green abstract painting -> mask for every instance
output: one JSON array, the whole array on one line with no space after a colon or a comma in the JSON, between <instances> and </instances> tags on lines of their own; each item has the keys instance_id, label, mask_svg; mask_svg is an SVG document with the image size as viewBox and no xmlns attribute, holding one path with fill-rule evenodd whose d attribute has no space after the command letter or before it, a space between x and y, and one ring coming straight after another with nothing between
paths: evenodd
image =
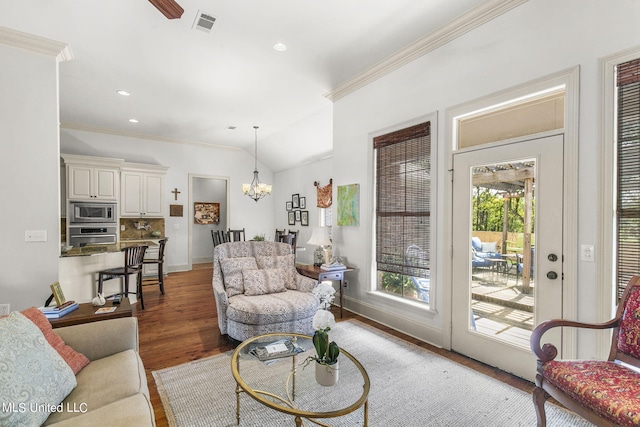
<instances>
[{"instance_id":1,"label":"green abstract painting","mask_svg":"<svg viewBox=\"0 0 640 427\"><path fill-rule=\"evenodd\" d=\"M337 197L338 204L337 205L337 226L359 226L359 184L349 184L351 185L338 186Z\"/></svg>"}]
</instances>

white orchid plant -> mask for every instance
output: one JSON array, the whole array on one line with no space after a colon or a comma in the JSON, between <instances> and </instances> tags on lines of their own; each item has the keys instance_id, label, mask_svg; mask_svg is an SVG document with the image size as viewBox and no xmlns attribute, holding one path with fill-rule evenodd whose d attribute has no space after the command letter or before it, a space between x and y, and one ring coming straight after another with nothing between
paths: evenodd
<instances>
[{"instance_id":1,"label":"white orchid plant","mask_svg":"<svg viewBox=\"0 0 640 427\"><path fill-rule=\"evenodd\" d=\"M335 297L335 289L330 281L322 281L313 289L312 293L319 298L320 302L320 308L323 310L329 310L332 303Z\"/></svg>"},{"instance_id":2,"label":"white orchid plant","mask_svg":"<svg viewBox=\"0 0 640 427\"><path fill-rule=\"evenodd\" d=\"M334 316L329 310L331 304L334 298L335 290L330 282L321 282L314 288L313 292L320 300L320 308L314 316L312 324L315 331L313 338L313 343L316 350L317 356L310 356L306 361L306 365L312 360L324 365L332 365L336 363L340 352L338 345L334 342L330 342L328 333L336 324Z\"/></svg>"}]
</instances>

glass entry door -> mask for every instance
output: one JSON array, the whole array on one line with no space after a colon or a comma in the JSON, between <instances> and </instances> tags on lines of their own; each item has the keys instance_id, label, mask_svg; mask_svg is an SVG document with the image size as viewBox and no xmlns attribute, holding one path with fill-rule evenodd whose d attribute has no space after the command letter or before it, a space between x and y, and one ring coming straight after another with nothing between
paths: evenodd
<instances>
[{"instance_id":1,"label":"glass entry door","mask_svg":"<svg viewBox=\"0 0 640 427\"><path fill-rule=\"evenodd\" d=\"M562 316L562 272L563 136L550 137L454 154L453 275L452 348L456 351L532 381L535 375L535 359L530 350L529 339L533 328L541 321ZM548 339L560 346L560 333Z\"/></svg>"}]
</instances>

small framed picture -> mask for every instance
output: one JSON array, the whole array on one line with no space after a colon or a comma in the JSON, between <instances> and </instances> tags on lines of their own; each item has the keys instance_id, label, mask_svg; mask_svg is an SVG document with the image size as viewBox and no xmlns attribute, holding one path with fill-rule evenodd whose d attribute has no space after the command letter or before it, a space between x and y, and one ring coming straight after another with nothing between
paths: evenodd
<instances>
[{"instance_id":1,"label":"small framed picture","mask_svg":"<svg viewBox=\"0 0 640 427\"><path fill-rule=\"evenodd\" d=\"M293 209L292 201L287 201L286 204L286 211L292 211Z\"/></svg>"},{"instance_id":2,"label":"small framed picture","mask_svg":"<svg viewBox=\"0 0 640 427\"><path fill-rule=\"evenodd\" d=\"M58 283L57 281L50 285L50 286L53 296L55 299L57 305L59 306L65 303L66 299L62 290L59 281Z\"/></svg>"},{"instance_id":3,"label":"small framed picture","mask_svg":"<svg viewBox=\"0 0 640 427\"><path fill-rule=\"evenodd\" d=\"M288 214L288 225L295 225L295 215L294 211L289 211Z\"/></svg>"},{"instance_id":4,"label":"small framed picture","mask_svg":"<svg viewBox=\"0 0 640 427\"><path fill-rule=\"evenodd\" d=\"M296 222L300 222L301 220L301 212L302 211L298 210L293 211L295 212L295 220Z\"/></svg>"},{"instance_id":5,"label":"small framed picture","mask_svg":"<svg viewBox=\"0 0 640 427\"><path fill-rule=\"evenodd\" d=\"M306 209L306 197L300 197L299 200L299 208L302 209Z\"/></svg>"},{"instance_id":6,"label":"small framed picture","mask_svg":"<svg viewBox=\"0 0 640 427\"><path fill-rule=\"evenodd\" d=\"M299 209L300 207L300 199L299 194L293 194L292 197L292 208L295 209Z\"/></svg>"},{"instance_id":7,"label":"small framed picture","mask_svg":"<svg viewBox=\"0 0 640 427\"><path fill-rule=\"evenodd\" d=\"M308 218L308 211L301 211L301 225L303 226L307 226L309 225Z\"/></svg>"}]
</instances>

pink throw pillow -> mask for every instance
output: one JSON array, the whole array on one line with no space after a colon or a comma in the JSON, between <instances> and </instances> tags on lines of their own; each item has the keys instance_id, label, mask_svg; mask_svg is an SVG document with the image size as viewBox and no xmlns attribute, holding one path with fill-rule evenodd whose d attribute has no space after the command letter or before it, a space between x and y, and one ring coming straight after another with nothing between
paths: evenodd
<instances>
[{"instance_id":1,"label":"pink throw pillow","mask_svg":"<svg viewBox=\"0 0 640 427\"><path fill-rule=\"evenodd\" d=\"M76 374L90 362L86 356L76 351L72 348L65 344L63 340L54 332L49 321L43 313L35 307L32 307L20 312L35 324L40 329L50 345L54 348L67 363L75 374Z\"/></svg>"}]
</instances>

